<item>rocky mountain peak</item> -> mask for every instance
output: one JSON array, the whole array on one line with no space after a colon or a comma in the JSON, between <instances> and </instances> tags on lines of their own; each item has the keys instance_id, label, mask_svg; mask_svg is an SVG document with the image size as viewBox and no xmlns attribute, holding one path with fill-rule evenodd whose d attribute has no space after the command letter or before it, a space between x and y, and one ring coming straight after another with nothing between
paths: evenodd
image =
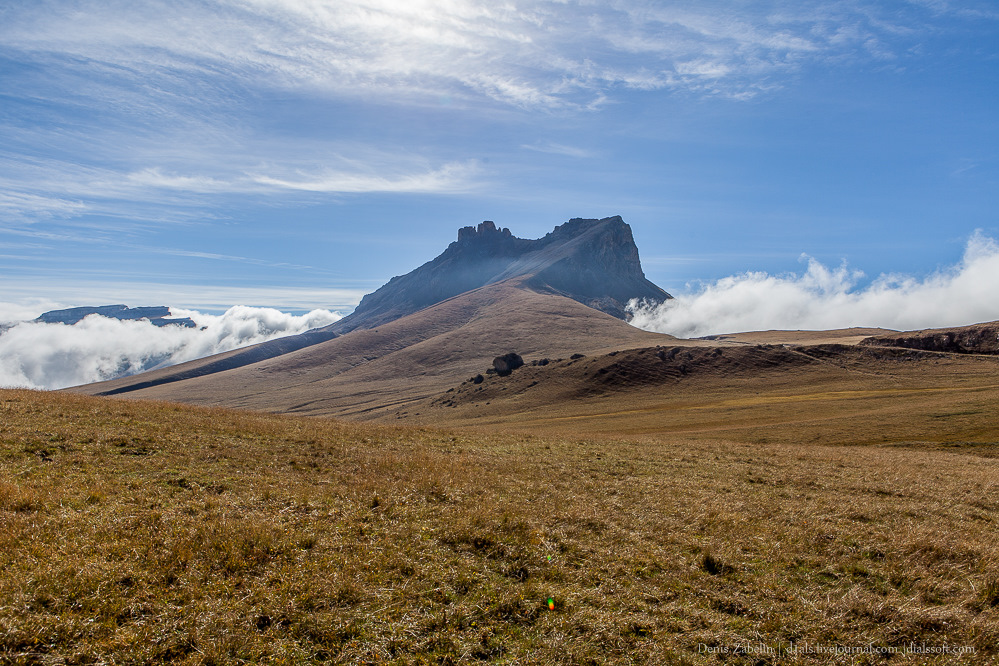
<instances>
[{"instance_id":1,"label":"rocky mountain peak","mask_svg":"<svg viewBox=\"0 0 999 666\"><path fill-rule=\"evenodd\" d=\"M573 218L537 240L516 238L508 228L498 228L493 221L484 221L474 227L466 226L459 229L457 238L442 254L406 275L396 277L371 294L366 295L353 313L327 328L340 334L359 328L371 328L474 289L511 279L520 279L524 286L535 291L562 295L622 319L626 317L625 306L631 298L662 301L672 297L645 278L631 229L619 215L601 219Z\"/></svg>"},{"instance_id":2,"label":"rocky mountain peak","mask_svg":"<svg viewBox=\"0 0 999 666\"><path fill-rule=\"evenodd\" d=\"M512 238L512 232L507 228L498 229L493 221L487 221L482 222L475 227L469 226L459 228L458 233L458 242L469 242L478 239L492 241L504 238Z\"/></svg>"}]
</instances>

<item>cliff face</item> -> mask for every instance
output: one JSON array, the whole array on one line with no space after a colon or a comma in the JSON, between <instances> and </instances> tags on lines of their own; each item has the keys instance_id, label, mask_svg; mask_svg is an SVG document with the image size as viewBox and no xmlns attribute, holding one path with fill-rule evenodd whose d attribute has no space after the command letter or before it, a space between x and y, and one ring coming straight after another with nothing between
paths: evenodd
<instances>
[{"instance_id":1,"label":"cliff face","mask_svg":"<svg viewBox=\"0 0 999 666\"><path fill-rule=\"evenodd\" d=\"M498 229L492 221L459 229L457 238L442 254L406 275L396 277L374 292L364 297L354 313L327 328L340 334L361 328L371 328L480 287L516 278L535 291L562 295L619 318L625 319L625 304L632 298L662 301L672 297L645 278L630 227L618 216L598 220L577 218L557 227L543 238L533 240L516 238L507 228Z\"/></svg>"},{"instance_id":2,"label":"cliff face","mask_svg":"<svg viewBox=\"0 0 999 666\"><path fill-rule=\"evenodd\" d=\"M529 284L538 290L550 290L622 319L626 318L624 307L631 298L660 302L673 297L645 278L631 229L619 216L598 220L574 219L558 227L541 241L548 239L554 251L553 262L530 279Z\"/></svg>"}]
</instances>

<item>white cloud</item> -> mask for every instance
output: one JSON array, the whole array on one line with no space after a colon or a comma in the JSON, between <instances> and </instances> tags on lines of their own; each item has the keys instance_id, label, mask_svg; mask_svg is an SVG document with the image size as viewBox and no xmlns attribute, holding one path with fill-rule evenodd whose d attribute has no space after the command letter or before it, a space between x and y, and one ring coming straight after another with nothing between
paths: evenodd
<instances>
[{"instance_id":1,"label":"white cloud","mask_svg":"<svg viewBox=\"0 0 999 666\"><path fill-rule=\"evenodd\" d=\"M69 217L83 213L87 210L87 206L80 201L72 201L62 198L20 191L0 191L0 212L7 218L20 218L26 214L33 218L46 217Z\"/></svg>"},{"instance_id":2,"label":"white cloud","mask_svg":"<svg viewBox=\"0 0 999 666\"><path fill-rule=\"evenodd\" d=\"M654 308L632 303L632 324L643 329L671 334L684 338L745 331L780 329L830 329L854 327L879 327L903 330L964 325L999 319L999 302L996 298L994 285L999 284L999 243L977 232L968 242L963 258L958 264L922 279L895 275L882 275L866 287L856 288L862 273L846 267L830 268L807 256L807 269L803 274L781 275L753 272L724 278Z\"/></svg>"},{"instance_id":3,"label":"white cloud","mask_svg":"<svg viewBox=\"0 0 999 666\"><path fill-rule=\"evenodd\" d=\"M45 298L31 297L19 302L0 302L0 326L12 325L22 321L34 319L44 312L64 308L61 302Z\"/></svg>"},{"instance_id":4,"label":"white cloud","mask_svg":"<svg viewBox=\"0 0 999 666\"><path fill-rule=\"evenodd\" d=\"M163 173L161 167L151 167L127 174L126 180L140 186L149 186L158 188L179 189L194 192L233 191L233 184L205 176L191 176Z\"/></svg>"},{"instance_id":5,"label":"white cloud","mask_svg":"<svg viewBox=\"0 0 999 666\"><path fill-rule=\"evenodd\" d=\"M92 314L74 325L21 322L0 333L0 386L54 389L104 380L166 366L298 333L335 322L341 316L334 312L318 309L297 317L274 309L234 306L221 315L211 315L191 310L171 309L172 316L192 318L198 325L196 329L173 326L157 327L146 321L122 321Z\"/></svg>"},{"instance_id":6,"label":"white cloud","mask_svg":"<svg viewBox=\"0 0 999 666\"><path fill-rule=\"evenodd\" d=\"M9 222L28 222L52 218L69 219L86 214L118 216L117 227L136 227L145 223L188 222L212 216L204 207L211 196L234 194L264 197L297 192L302 199L312 193L349 194L384 192L441 194L470 192L480 187L478 163L474 160L456 161L434 164L424 158L398 151L394 154L364 146L309 140L285 141L282 146L271 140L240 137L243 147L235 152L186 144L185 137L177 135L169 165L143 166L127 170L75 164L62 159L38 159L26 164L0 158L0 214ZM128 160L147 163L157 158L155 149L138 141L128 146ZM94 150L108 150L103 144Z\"/></svg>"},{"instance_id":7,"label":"white cloud","mask_svg":"<svg viewBox=\"0 0 999 666\"><path fill-rule=\"evenodd\" d=\"M267 193L275 188L311 192L334 193L397 192L424 193L464 192L475 186L473 179L478 170L477 164L473 161L447 163L438 168L421 168L412 157L390 156L367 150L361 150L359 156L332 155L322 161L337 167L322 166L311 169L293 168L286 162L270 168L285 175L254 173L250 168L230 168L223 178L201 174L191 175L164 172L161 167L149 167L127 174L124 185L180 190L186 193ZM113 187L121 193L125 188L118 180ZM243 162L249 162L250 158L244 155Z\"/></svg>"},{"instance_id":8,"label":"white cloud","mask_svg":"<svg viewBox=\"0 0 999 666\"><path fill-rule=\"evenodd\" d=\"M743 100L780 87L805 63L904 57L921 35L937 29L917 4L889 10L861 0L723 3L632 0L511 0L501 3L478 0L209 0L180 4L163 0L50 0L10 5L0 22L0 48L12 63L7 94L32 120L0 126L0 146L30 146L35 159L0 147L0 210L17 220L106 215L126 221L189 221L189 208L203 207L206 197L245 193L306 197L314 194L388 192L455 194L477 189L475 164L421 145L422 156L406 158L398 137L378 155L367 149L343 146L336 112L306 139L292 131L274 139L262 100L297 99L328 109L328 102L361 103L377 117L375 106L473 108L478 111L595 112L635 91L676 90ZM543 144L530 148L573 155L571 147ZM945 2L934 11L961 13ZM38 108L48 117L37 123Z\"/></svg>"},{"instance_id":9,"label":"white cloud","mask_svg":"<svg viewBox=\"0 0 999 666\"><path fill-rule=\"evenodd\" d=\"M276 187L313 192L344 193L387 192L402 193L407 192L437 193L466 191L473 186L469 176L476 171L476 166L473 162L447 164L439 169L416 173L387 176L369 173L342 171L325 171L315 174L297 173L295 178L279 178L261 175L254 177L254 181L261 184Z\"/></svg>"},{"instance_id":10,"label":"white cloud","mask_svg":"<svg viewBox=\"0 0 999 666\"><path fill-rule=\"evenodd\" d=\"M593 156L592 152L585 149L548 141L531 144L522 144L521 148L532 151L560 155L577 158L588 158Z\"/></svg>"},{"instance_id":11,"label":"white cloud","mask_svg":"<svg viewBox=\"0 0 999 666\"><path fill-rule=\"evenodd\" d=\"M474 164L449 156L398 157L350 147L320 137L267 139L256 124L268 119L253 117L255 100L281 98L373 102L393 106L439 106L444 98L454 105L537 111L598 111L627 90L680 90L744 100L787 83L784 76L805 62L876 57L908 52L913 33L933 29L918 6L887 11L855 0L725 4L628 0L600 3L583 0L514 0L498 3L475 0L210 0L180 4L163 0L48 0L11 5L0 24L0 46L12 61L27 67L12 70L8 94L27 108L43 107L57 121L0 126L0 144L59 147L33 162L20 153L7 160L0 148L0 210L24 219L109 214L124 220L187 220L185 208L203 204L205 197L236 193L272 195L383 192L462 194L476 188ZM551 143L530 149L582 157L576 149Z\"/></svg>"},{"instance_id":12,"label":"white cloud","mask_svg":"<svg viewBox=\"0 0 999 666\"><path fill-rule=\"evenodd\" d=\"M436 96L446 92L468 98L483 97L520 107L584 107L610 87L637 79L657 81L659 86L710 87L733 95L755 88L768 73L806 58L848 54L906 18L905 12L878 11L862 2L797 2L775 12L772 3L741 3L720 9L715 5L631 0L603 3L524 0L499 4L480 0L419 1L355 0L218 0L180 6L153 0L131 3L83 0L71 12L66 2L55 2L49 11L10 11L0 32L0 43L27 53L71 58L81 66L139 80L149 77L166 84L166 91L179 85L198 85L197 78L222 79L359 96L388 95L396 103L408 96ZM626 54L647 56L628 60Z\"/></svg>"}]
</instances>

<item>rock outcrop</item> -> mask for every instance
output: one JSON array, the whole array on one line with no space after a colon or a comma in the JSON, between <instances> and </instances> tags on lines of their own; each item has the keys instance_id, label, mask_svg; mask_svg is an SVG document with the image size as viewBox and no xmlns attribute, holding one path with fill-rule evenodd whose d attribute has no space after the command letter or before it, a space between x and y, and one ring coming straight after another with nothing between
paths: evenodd
<instances>
[{"instance_id":1,"label":"rock outcrop","mask_svg":"<svg viewBox=\"0 0 999 666\"><path fill-rule=\"evenodd\" d=\"M512 371L525 365L523 359L518 353L511 352L504 355L496 357L493 361L493 366L496 372L500 376L506 376L511 375Z\"/></svg>"},{"instance_id":2,"label":"rock outcrop","mask_svg":"<svg viewBox=\"0 0 999 666\"><path fill-rule=\"evenodd\" d=\"M864 346L899 347L927 351L970 354L999 354L999 322L990 322L949 329L934 329L894 333L866 338L860 344Z\"/></svg>"}]
</instances>

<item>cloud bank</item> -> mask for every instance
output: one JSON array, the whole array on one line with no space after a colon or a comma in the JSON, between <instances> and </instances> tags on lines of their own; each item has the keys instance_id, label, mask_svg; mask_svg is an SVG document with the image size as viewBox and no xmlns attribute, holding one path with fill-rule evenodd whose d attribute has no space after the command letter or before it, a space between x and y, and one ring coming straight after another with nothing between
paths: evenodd
<instances>
[{"instance_id":1,"label":"cloud bank","mask_svg":"<svg viewBox=\"0 0 999 666\"><path fill-rule=\"evenodd\" d=\"M171 309L173 317L189 317L197 323L198 328L157 327L146 321L124 321L93 315L73 325L20 322L5 330L0 329L0 387L21 387L41 389L54 389L105 380L167 366L298 333L335 322L342 317L337 313L320 309L298 316L284 313L274 309L234 306L221 315L211 315L191 310Z\"/></svg>"},{"instance_id":2,"label":"cloud bank","mask_svg":"<svg viewBox=\"0 0 999 666\"><path fill-rule=\"evenodd\" d=\"M999 319L999 302L994 287L999 283L999 242L978 232L970 238L960 263L920 279L896 275L882 275L863 288L858 286L863 274L844 265L831 269L813 258L803 256L808 268L802 274L772 275L762 272L750 272L721 279L658 306L650 307L633 301L629 306L635 327L685 338L736 332L778 329L802 330L859 327L878 327L903 330L965 325Z\"/></svg>"}]
</instances>

